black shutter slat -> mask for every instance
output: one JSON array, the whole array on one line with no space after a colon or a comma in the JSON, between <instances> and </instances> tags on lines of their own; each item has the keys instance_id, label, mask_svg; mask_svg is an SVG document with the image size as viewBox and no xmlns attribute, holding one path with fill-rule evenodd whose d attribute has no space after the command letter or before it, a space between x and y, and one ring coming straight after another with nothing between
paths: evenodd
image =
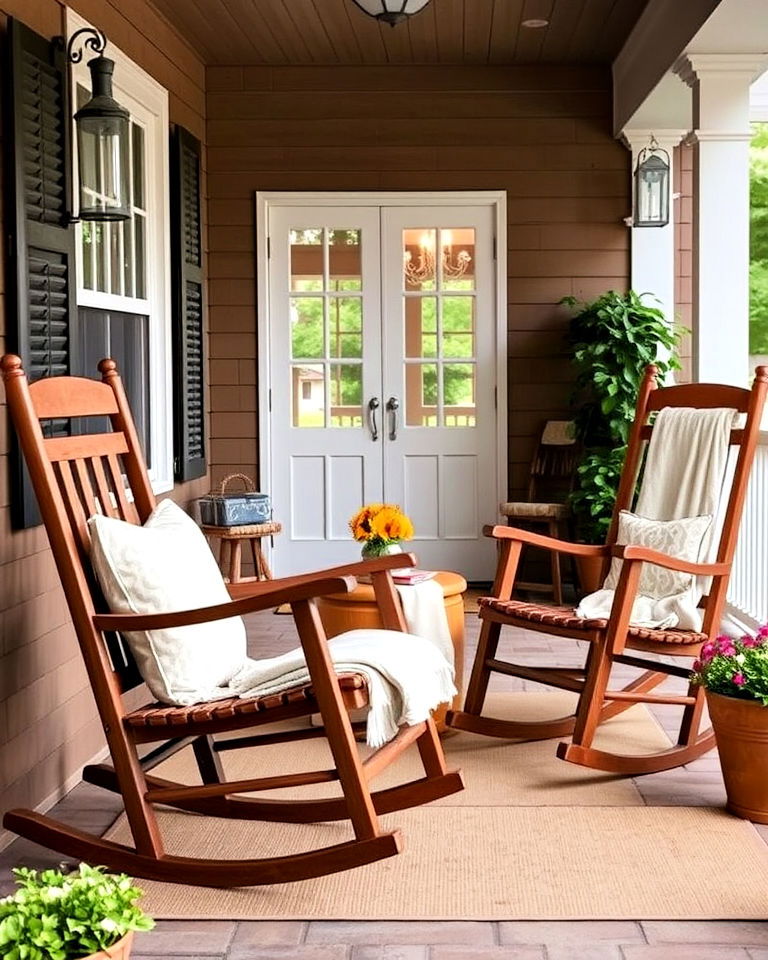
<instances>
[{"instance_id":1,"label":"black shutter slat","mask_svg":"<svg viewBox=\"0 0 768 960\"><path fill-rule=\"evenodd\" d=\"M69 373L75 365L73 354L73 326L75 322L74 229L68 219L69 149L69 119L67 115L67 77L63 51L16 20L10 18L8 31L7 84L10 108L5 112L6 124L9 243L9 348L20 355L30 380ZM34 494L18 448L14 448L12 462L12 520L15 527L27 527L40 523ZM59 420L43 424L47 436L61 436L69 434L69 421Z\"/></svg>"},{"instance_id":2,"label":"black shutter slat","mask_svg":"<svg viewBox=\"0 0 768 960\"><path fill-rule=\"evenodd\" d=\"M174 369L174 470L177 481L187 481L206 474L204 372L204 292L202 268L202 242L200 144L187 130L177 126L172 142L171 207L173 282Z\"/></svg>"}]
</instances>

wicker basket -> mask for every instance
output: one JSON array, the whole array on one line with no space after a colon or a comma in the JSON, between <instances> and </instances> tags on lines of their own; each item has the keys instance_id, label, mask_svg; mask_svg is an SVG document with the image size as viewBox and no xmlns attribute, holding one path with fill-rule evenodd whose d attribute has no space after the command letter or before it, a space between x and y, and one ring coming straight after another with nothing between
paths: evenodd
<instances>
[{"instance_id":1,"label":"wicker basket","mask_svg":"<svg viewBox=\"0 0 768 960\"><path fill-rule=\"evenodd\" d=\"M269 495L256 491L254 481L244 474L236 473L226 477L221 483L218 492L212 492L199 500L201 523L206 526L237 526L264 523L271 519L271 507ZM236 480L242 480L246 490L228 492L227 488L230 482Z\"/></svg>"}]
</instances>

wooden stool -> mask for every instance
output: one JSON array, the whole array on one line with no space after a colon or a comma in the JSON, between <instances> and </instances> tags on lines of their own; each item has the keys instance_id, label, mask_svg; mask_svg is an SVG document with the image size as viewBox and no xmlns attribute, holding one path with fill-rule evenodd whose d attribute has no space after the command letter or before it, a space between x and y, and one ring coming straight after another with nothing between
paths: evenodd
<instances>
[{"instance_id":1,"label":"wooden stool","mask_svg":"<svg viewBox=\"0 0 768 960\"><path fill-rule=\"evenodd\" d=\"M261 538L280 533L282 528L280 522L266 522L264 523L230 527L202 525L201 529L206 536L219 538L221 542L219 562L226 579L232 583L241 582L245 579L272 579L272 574L261 548ZM256 574L256 578L242 578L241 573L242 545L243 540L249 542Z\"/></svg>"}]
</instances>

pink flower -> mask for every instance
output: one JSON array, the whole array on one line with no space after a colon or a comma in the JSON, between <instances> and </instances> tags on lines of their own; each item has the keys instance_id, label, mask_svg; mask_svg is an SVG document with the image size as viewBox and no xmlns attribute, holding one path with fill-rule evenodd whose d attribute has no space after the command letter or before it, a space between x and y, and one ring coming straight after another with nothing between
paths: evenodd
<instances>
[{"instance_id":1,"label":"pink flower","mask_svg":"<svg viewBox=\"0 0 768 960\"><path fill-rule=\"evenodd\" d=\"M757 632L757 637L768 637L768 624L764 624L766 625L761 626Z\"/></svg>"},{"instance_id":2,"label":"pink flower","mask_svg":"<svg viewBox=\"0 0 768 960\"><path fill-rule=\"evenodd\" d=\"M699 672L702 668L702 660L698 659L694 661L692 668L694 672Z\"/></svg>"},{"instance_id":3,"label":"pink flower","mask_svg":"<svg viewBox=\"0 0 768 960\"><path fill-rule=\"evenodd\" d=\"M741 643L743 647L748 648L754 648L761 645L761 641L759 637L753 637L749 635L745 635L745 636L741 638Z\"/></svg>"},{"instance_id":4,"label":"pink flower","mask_svg":"<svg viewBox=\"0 0 768 960\"><path fill-rule=\"evenodd\" d=\"M712 660L712 659L719 649L716 641L709 640L704 643L701 648L700 655L702 663L707 663Z\"/></svg>"},{"instance_id":5,"label":"pink flower","mask_svg":"<svg viewBox=\"0 0 768 960\"><path fill-rule=\"evenodd\" d=\"M736 649L731 638L729 637L721 637L717 639L720 641L718 653L726 657L735 656L736 652Z\"/></svg>"},{"instance_id":6,"label":"pink flower","mask_svg":"<svg viewBox=\"0 0 768 960\"><path fill-rule=\"evenodd\" d=\"M744 675L740 672L733 675L732 680L734 684L740 687L744 686L746 682Z\"/></svg>"}]
</instances>

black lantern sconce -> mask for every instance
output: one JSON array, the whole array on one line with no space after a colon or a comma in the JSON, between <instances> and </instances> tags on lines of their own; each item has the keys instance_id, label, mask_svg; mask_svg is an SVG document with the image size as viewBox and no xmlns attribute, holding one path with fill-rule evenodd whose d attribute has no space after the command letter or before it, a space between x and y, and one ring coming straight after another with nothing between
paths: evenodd
<instances>
[{"instance_id":1,"label":"black lantern sconce","mask_svg":"<svg viewBox=\"0 0 768 960\"><path fill-rule=\"evenodd\" d=\"M66 62L79 63L83 57L83 49L74 49L75 41L87 34L81 45L99 55L87 63L91 74L92 97L74 114L77 139L79 203L79 217L71 217L72 221L119 221L130 219L129 112L113 99L112 90L113 61L103 56L107 41L104 34L94 28L86 27L76 31L66 45Z\"/></svg>"},{"instance_id":2,"label":"black lantern sconce","mask_svg":"<svg viewBox=\"0 0 768 960\"><path fill-rule=\"evenodd\" d=\"M640 150L634 175L635 183L635 196L633 226L638 227L660 227L669 224L670 188L670 161L668 152L660 147L652 134L649 146Z\"/></svg>"},{"instance_id":3,"label":"black lantern sconce","mask_svg":"<svg viewBox=\"0 0 768 960\"><path fill-rule=\"evenodd\" d=\"M393 27L419 12L428 4L431 0L352 0L366 14Z\"/></svg>"}]
</instances>

